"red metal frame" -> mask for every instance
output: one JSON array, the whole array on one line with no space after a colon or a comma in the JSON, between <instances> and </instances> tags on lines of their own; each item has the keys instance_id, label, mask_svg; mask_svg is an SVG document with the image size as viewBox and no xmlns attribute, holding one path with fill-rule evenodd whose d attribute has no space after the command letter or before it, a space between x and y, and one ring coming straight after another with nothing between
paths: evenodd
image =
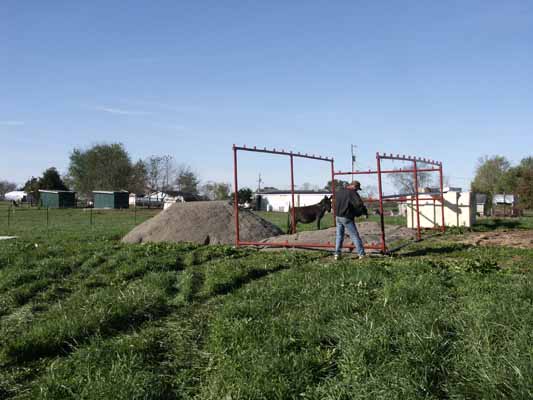
<instances>
[{"instance_id":1,"label":"red metal frame","mask_svg":"<svg viewBox=\"0 0 533 400\"><path fill-rule=\"evenodd\" d=\"M418 172L439 172L439 179L440 191L437 196L441 203L441 225L431 229L437 229L443 232L445 231L443 181L442 162L424 158L401 155L403 156L376 152L376 158L377 170L335 172L334 176L341 175L369 175L376 174L378 182L378 199L366 199L365 202L375 202L379 203L381 234L381 241L379 248L383 254L388 251L386 242L383 203L390 201L401 203L414 200L413 209L416 214L416 236L417 240L422 240L422 229L420 225L420 200L432 200L435 205L436 199L435 194L433 195L420 197L420 193L418 193ZM415 193L384 196L382 186L382 174L394 174L396 173L413 173ZM392 160L412 162L414 166L410 169L404 169L382 170L382 160ZM418 168L419 161L432 166L431 168Z\"/></svg>"},{"instance_id":2,"label":"red metal frame","mask_svg":"<svg viewBox=\"0 0 533 400\"><path fill-rule=\"evenodd\" d=\"M290 151L252 147L233 145L234 167L234 214L236 238L235 242L236 246L257 246L280 247L311 248L334 248L335 244L330 242L324 243L280 242L256 242L240 240L238 194L238 151L254 152L288 156L290 160L291 194L292 202L291 216L293 221L295 220L294 175L294 157L310 159L329 162L331 166L332 198L333 202L332 210L334 225L336 212L335 207L335 177L345 175L369 175L376 174L378 182L378 199L365 199L366 202L379 202L381 237L380 243L365 244L365 249L374 249L379 250L383 253L387 253L388 249L386 244L384 214L383 203L388 201L403 202L412 201L412 197L416 197L414 207L417 216L416 220L417 240L422 240L422 229L420 225L420 219L419 200L431 200L435 203L436 199L435 195L420 197L418 190L418 172L438 172L440 188L439 199L441 203L441 225L431 229L438 229L443 232L445 231L443 182L442 162L418 157L376 153L377 170L363 171L341 171L335 172L333 158L297 153ZM382 174L393 174L395 173L413 173L416 193L383 196ZM382 170L382 160L399 160L413 163L413 169L404 169ZM418 161L433 166L432 168L418 168ZM291 233L297 232L294 222L291 227ZM353 249L354 245L343 245L343 248Z\"/></svg>"},{"instance_id":3,"label":"red metal frame","mask_svg":"<svg viewBox=\"0 0 533 400\"><path fill-rule=\"evenodd\" d=\"M299 152L281 150L252 147L233 145L234 165L234 214L236 238L235 242L236 246L244 246L248 245L259 246L284 247L299 247L308 248L312 247L321 248L326 247L328 248L335 247L335 244L330 243L326 244L320 243L285 242L281 243L277 242L249 242L240 240L239 218L238 197L238 151L265 153L286 156L290 157L290 167L291 189L292 206L291 213L292 221L295 221L295 215L294 178L294 157L329 162L331 167L332 193L332 200L334 205L335 194L334 185L334 159L329 157L324 157L316 155L303 154ZM291 228L291 233L296 233L296 224L292 223ZM332 208L334 223L335 221L335 207Z\"/></svg>"}]
</instances>

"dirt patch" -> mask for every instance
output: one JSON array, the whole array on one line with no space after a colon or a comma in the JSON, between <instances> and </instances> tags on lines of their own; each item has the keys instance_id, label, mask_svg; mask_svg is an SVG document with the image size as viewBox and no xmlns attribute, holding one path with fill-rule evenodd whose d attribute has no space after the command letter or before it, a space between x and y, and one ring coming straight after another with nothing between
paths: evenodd
<instances>
[{"instance_id":1,"label":"dirt patch","mask_svg":"<svg viewBox=\"0 0 533 400\"><path fill-rule=\"evenodd\" d=\"M508 230L504 231L495 231L479 233L468 233L460 242L473 245L482 246L501 246L521 248L526 248L530 249L533 248L533 230Z\"/></svg>"},{"instance_id":2,"label":"dirt patch","mask_svg":"<svg viewBox=\"0 0 533 400\"><path fill-rule=\"evenodd\" d=\"M331 244L335 244L336 228L329 228L316 231L305 231L291 235L282 235L266 239L264 242L268 241L277 243L282 242L308 243ZM357 222L357 227L364 244L379 243L381 239L381 233L380 224L376 222ZM386 239L388 246L395 242L402 240L409 240L414 238L415 231L401 226L390 225L386 225L385 230ZM353 244L347 234L344 243L346 245Z\"/></svg>"},{"instance_id":3,"label":"dirt patch","mask_svg":"<svg viewBox=\"0 0 533 400\"><path fill-rule=\"evenodd\" d=\"M235 244L234 209L225 201L177 203L136 227L121 240L127 243L162 242L189 242L201 244ZM244 241L257 241L283 233L278 227L255 214L246 210L239 210L240 232L240 238Z\"/></svg>"}]
</instances>

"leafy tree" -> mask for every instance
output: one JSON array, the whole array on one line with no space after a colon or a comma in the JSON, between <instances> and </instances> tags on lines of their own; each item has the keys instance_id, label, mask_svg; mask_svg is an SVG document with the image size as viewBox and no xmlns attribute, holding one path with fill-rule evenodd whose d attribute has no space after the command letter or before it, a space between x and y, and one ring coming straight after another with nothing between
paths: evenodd
<instances>
[{"instance_id":1,"label":"leafy tree","mask_svg":"<svg viewBox=\"0 0 533 400\"><path fill-rule=\"evenodd\" d=\"M533 157L530 156L521 160L520 164L516 167L512 169L516 171L515 173L516 179L516 184L514 192L518 195L520 205L527 209L533 209Z\"/></svg>"},{"instance_id":2,"label":"leafy tree","mask_svg":"<svg viewBox=\"0 0 533 400\"><path fill-rule=\"evenodd\" d=\"M23 191L29 194L31 194L34 200L37 201L39 200L39 191L40 187L39 183L39 179L35 177L32 177L28 180L27 180L23 187Z\"/></svg>"},{"instance_id":3,"label":"leafy tree","mask_svg":"<svg viewBox=\"0 0 533 400\"><path fill-rule=\"evenodd\" d=\"M8 180L3 180L1 181L0 182L0 199L3 199L6 193L10 192L15 190L17 186L15 183L7 181Z\"/></svg>"},{"instance_id":4,"label":"leafy tree","mask_svg":"<svg viewBox=\"0 0 533 400\"><path fill-rule=\"evenodd\" d=\"M479 159L474 180L471 185L471 190L475 192L484 193L488 194L491 198L494 194L501 192L512 192L513 179L509 173L510 167L509 161L504 156L498 156L488 157L486 156Z\"/></svg>"},{"instance_id":5,"label":"leafy tree","mask_svg":"<svg viewBox=\"0 0 533 400\"><path fill-rule=\"evenodd\" d=\"M211 200L226 200L229 198L230 188L229 184L223 183L212 182L208 182L201 186L200 192L202 195Z\"/></svg>"},{"instance_id":6,"label":"leafy tree","mask_svg":"<svg viewBox=\"0 0 533 400\"><path fill-rule=\"evenodd\" d=\"M129 191L137 194L141 194L146 191L147 181L147 172L145 163L141 160L138 160L132 167L132 172L130 184L128 188Z\"/></svg>"},{"instance_id":7,"label":"leafy tree","mask_svg":"<svg viewBox=\"0 0 533 400\"><path fill-rule=\"evenodd\" d=\"M26 193L31 194L34 201L38 201L40 197L39 190L69 190L67 186L63 181L56 168L52 167L44 171L42 176L40 178L32 177L24 184L23 189Z\"/></svg>"},{"instance_id":8,"label":"leafy tree","mask_svg":"<svg viewBox=\"0 0 533 400\"><path fill-rule=\"evenodd\" d=\"M340 189L341 188L345 188L348 184L349 186L349 182L344 180L339 180L335 179L335 186L336 190ZM332 182L333 181L329 180L323 190L330 191L332 190Z\"/></svg>"},{"instance_id":9,"label":"leafy tree","mask_svg":"<svg viewBox=\"0 0 533 400\"><path fill-rule=\"evenodd\" d=\"M82 194L87 194L94 190L118 190L122 189L131 190L143 179L137 175L143 171L140 167L135 170L128 153L122 143L113 143L111 144L98 144L86 150L79 149L75 148L70 156L70 162L69 171L70 179L75 189Z\"/></svg>"},{"instance_id":10,"label":"leafy tree","mask_svg":"<svg viewBox=\"0 0 533 400\"><path fill-rule=\"evenodd\" d=\"M195 172L187 165L182 165L178 168L177 177L175 180L175 184L179 191L187 192L189 193L198 194L199 179Z\"/></svg>"},{"instance_id":11,"label":"leafy tree","mask_svg":"<svg viewBox=\"0 0 533 400\"><path fill-rule=\"evenodd\" d=\"M230 192L230 185L225 183L217 183L214 190L215 196L215 200L226 200L229 198Z\"/></svg>"},{"instance_id":12,"label":"leafy tree","mask_svg":"<svg viewBox=\"0 0 533 400\"><path fill-rule=\"evenodd\" d=\"M252 190L249 188L241 188L237 193L238 200L239 204L250 203L251 203L253 194ZM232 195L231 200L233 200L235 196L235 192L233 192Z\"/></svg>"},{"instance_id":13,"label":"leafy tree","mask_svg":"<svg viewBox=\"0 0 533 400\"><path fill-rule=\"evenodd\" d=\"M518 181L517 185L516 192L518 196L520 205L527 209L533 209L533 169L526 169L521 175Z\"/></svg>"},{"instance_id":14,"label":"leafy tree","mask_svg":"<svg viewBox=\"0 0 533 400\"><path fill-rule=\"evenodd\" d=\"M65 183L64 183L55 167L51 167L44 171L42 176L39 180L39 189L46 190L69 190Z\"/></svg>"}]
</instances>

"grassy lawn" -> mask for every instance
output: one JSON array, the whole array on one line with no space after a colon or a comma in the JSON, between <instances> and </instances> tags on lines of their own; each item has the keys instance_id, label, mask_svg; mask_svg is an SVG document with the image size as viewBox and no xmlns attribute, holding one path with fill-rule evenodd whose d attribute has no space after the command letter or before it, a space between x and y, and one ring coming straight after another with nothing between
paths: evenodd
<instances>
[{"instance_id":1,"label":"grassy lawn","mask_svg":"<svg viewBox=\"0 0 533 400\"><path fill-rule=\"evenodd\" d=\"M0 241L0 399L365 399L525 399L533 397L533 250L489 248L432 240L416 244L394 257L335 262L318 252L265 252L227 247L180 244L124 245L117 240L134 225L126 211L103 216L91 227L80 210L69 210L62 224L48 229L38 214L11 231L21 237L10 241Z\"/></svg>"}]
</instances>

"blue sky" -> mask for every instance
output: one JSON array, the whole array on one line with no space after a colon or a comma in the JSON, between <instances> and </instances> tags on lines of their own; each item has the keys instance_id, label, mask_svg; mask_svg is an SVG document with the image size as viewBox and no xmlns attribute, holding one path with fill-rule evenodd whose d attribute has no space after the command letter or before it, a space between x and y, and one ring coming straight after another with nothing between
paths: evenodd
<instances>
[{"instance_id":1,"label":"blue sky","mask_svg":"<svg viewBox=\"0 0 533 400\"><path fill-rule=\"evenodd\" d=\"M350 144L358 144L359 167L374 167L376 151L412 154L442 160L451 184L465 187L472 176L479 156L501 154L516 162L533 152L533 2L527 1L411 1L265 1L261 2L199 1L115 2L5 1L0 8L0 177L21 183L52 165L65 173L71 149L101 142L123 142L134 159L156 154L171 154L179 162L191 165L204 180L232 181L232 143L282 148L336 157L338 170L349 168ZM241 184L254 186L259 171L266 185L288 185L287 162L264 157L242 158ZM300 163L295 183L311 182L322 185L328 173L320 164Z\"/></svg>"}]
</instances>

